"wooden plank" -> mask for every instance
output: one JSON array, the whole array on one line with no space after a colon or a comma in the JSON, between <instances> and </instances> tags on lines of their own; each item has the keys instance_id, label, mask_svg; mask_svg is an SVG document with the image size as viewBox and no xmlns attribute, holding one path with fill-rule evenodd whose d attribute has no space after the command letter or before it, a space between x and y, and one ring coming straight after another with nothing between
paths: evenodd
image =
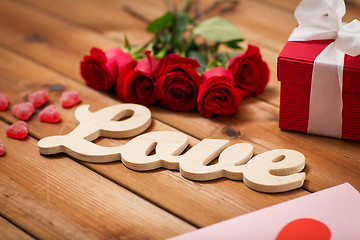
<instances>
[{"instance_id":1,"label":"wooden plank","mask_svg":"<svg viewBox=\"0 0 360 240\"><path fill-rule=\"evenodd\" d=\"M155 117L174 126L200 139L206 138L210 136L214 138L232 138L223 133L222 129L235 129L235 133L239 130L244 133L233 141L251 141L256 143L255 148L258 154L264 146L266 149L283 148L291 148L304 153L308 160L308 180L304 186L311 191L315 191L341 183L345 181L349 181L359 189L359 171L357 158L359 151L356 143L341 141L341 145L338 144L338 140L330 139L326 139L322 137L310 137L302 134L298 134L282 132L277 128L278 109L272 105L259 101L250 99L243 102L237 115L233 118L222 118L207 120L204 119L197 114L189 113L184 113L176 116L170 112L161 108L152 108ZM15 24L18 20L18 16L26 18L31 15L53 24L57 28L65 28L71 33L77 28L59 21L48 19L43 15L35 11L31 11L20 6L8 3L7 8L22 14L14 16L8 15ZM26 54L61 71L65 71L56 62L44 60L48 57L40 51L36 56L33 49L25 44L16 46L5 41L7 46ZM39 33L43 30L42 21L38 21L33 24L32 32L35 28ZM68 63L68 69L79 63L74 63L72 58L62 55L63 59L69 59L69 61L62 61ZM194 124L204 125L204 121L209 126L207 130L193 129ZM323 152L314 150L314 146L321 149L332 149L327 152ZM98 44L112 44L104 38L103 38ZM93 45L97 45L97 40L101 39L100 37L93 37ZM72 35L72 33L62 41L69 41ZM82 44L82 41L77 40L79 47L89 43ZM53 48L53 43L45 43L50 44L49 51ZM276 15L275 9L271 15ZM290 137L293 142L288 142ZM47 32L41 32L46 36ZM91 35L87 32L86 37ZM71 48L66 51L72 52ZM274 70L274 63L271 68ZM279 96L274 91L274 95ZM278 16L282 16L279 12ZM348 173L349 177L345 177ZM217 129L213 131L210 129Z\"/></svg>"},{"instance_id":2,"label":"wooden plank","mask_svg":"<svg viewBox=\"0 0 360 240\"><path fill-rule=\"evenodd\" d=\"M229 139L232 143L245 141L246 142L251 141L255 147L255 152L259 153L256 149L261 146L271 149L286 148L293 149L303 153L306 158L306 166L305 171L307 175L304 187L308 190L313 192L345 182L350 182L355 188L360 189L360 164L359 160L360 152L359 142L354 142L334 139L291 132L281 131L278 127L278 109L263 102L252 99L248 99L242 103L238 112L235 117L230 118L222 117L216 117L209 119L205 119L201 117L196 113L170 114L165 110L158 108L156 111L156 117L167 123L192 135L197 138L205 138L210 136L214 138ZM192 126L203 126L195 129Z\"/></svg>"},{"instance_id":3,"label":"wooden plank","mask_svg":"<svg viewBox=\"0 0 360 240\"><path fill-rule=\"evenodd\" d=\"M276 69L277 55L282 48L296 23L294 15L294 10L300 1L299 0L283 1L264 0L256 1L251 1L246 0L240 2L236 8L231 12L223 15L237 25L242 31L247 42L261 46L263 56L270 66L271 70L271 80L265 92L260 98L275 105L279 104L278 94L279 92L279 83L277 82ZM87 11L79 11L75 8L63 8L68 4L50 4L45 1L32 1L24 0L38 7L57 15L104 33L122 42L124 34L127 34L129 39L136 44L143 44L148 37L146 33L144 25L132 18L130 21L124 19L129 18L128 13L123 10L125 6L129 7L149 19L153 19L161 15L166 9L164 2L158 1L151 2L151 7L147 1L139 0L128 2L108 1L104 4L95 1L77 2L83 10L86 6ZM347 13L343 20L348 22L360 15L360 3L356 0L351 1L347 1ZM205 9L214 2L212 1L200 1L200 9ZM131 22L128 26L124 26L124 22ZM214 14L222 14L218 10ZM178 8L181 3L177 3ZM101 17L105 15L110 17ZM74 14L76 10L78 14ZM80 17L76 16L80 13ZM132 23L136 22L136 26Z\"/></svg>"},{"instance_id":4,"label":"wooden plank","mask_svg":"<svg viewBox=\"0 0 360 240\"><path fill-rule=\"evenodd\" d=\"M0 216L0 238L3 239L12 240L21 239L26 240L30 240L34 239L29 235L9 222L7 220Z\"/></svg>"},{"instance_id":5,"label":"wooden plank","mask_svg":"<svg viewBox=\"0 0 360 240\"><path fill-rule=\"evenodd\" d=\"M23 141L7 138L4 132L7 124L0 122L0 136L6 147L6 156L0 160L0 186L1 190L0 207L0 214L13 222L37 238L44 239L105 239L109 238L154 239L163 239L196 229L194 227L159 208L68 158L64 156L59 156L48 158L40 156L37 149L37 141L30 137Z\"/></svg>"},{"instance_id":6,"label":"wooden plank","mask_svg":"<svg viewBox=\"0 0 360 240\"><path fill-rule=\"evenodd\" d=\"M353 20L354 19L359 19L360 15L360 1L358 0L345 0L346 9L346 13L343 19L343 22L349 22ZM265 3L269 3L274 5L274 8L282 8L293 13L295 8L296 8L301 1L302 0L289 0L285 1L271 0L259 0L265 4Z\"/></svg>"},{"instance_id":7,"label":"wooden plank","mask_svg":"<svg viewBox=\"0 0 360 240\"><path fill-rule=\"evenodd\" d=\"M81 163L112 180L118 184L127 188L144 198L197 226L204 226L291 199L309 193L301 189L284 193L274 194L264 194L249 189L240 181L233 181L222 179L203 183L186 180L177 172L166 170L156 170L148 172L137 172L127 169L119 162L108 164L99 164ZM79 92L84 104L91 104L91 110L95 110L118 102L98 92L88 88L81 84L38 65L5 50L0 48L0 69L1 89L6 89L12 104L19 102L30 92L41 89L48 90L50 97L50 101L57 106L62 116L62 121L58 124L47 124L40 122L35 114L28 122L31 135L40 138L51 135L66 134L76 126L73 114L74 109L62 109L59 105L59 97L61 93L50 88L49 82L54 84L61 83L68 89L74 89ZM154 119L149 131L169 130L174 131L176 130ZM108 146L118 146L129 140L116 140L98 139L97 144ZM0 113L1 118L12 122L16 120L8 110ZM199 140L191 138L190 146L194 146ZM18 71L17 66L22 66L22 71ZM260 146L256 149L266 150ZM51 162L52 158L47 159Z\"/></svg>"},{"instance_id":8,"label":"wooden plank","mask_svg":"<svg viewBox=\"0 0 360 240\"><path fill-rule=\"evenodd\" d=\"M23 55L30 56L35 60L44 64L50 59L59 67L55 69L73 78L80 78L79 69L79 62L84 54L89 51L89 47L94 46L94 40L97 44L97 47L106 49L117 46L117 43L93 32L93 31L67 24L45 13L39 14L27 6L20 6L13 2L4 1L0 1L0 8L4 10L0 15L0 24L2 33L4 37L1 44L6 46L14 50L22 52ZM73 64L68 64L70 62Z\"/></svg>"},{"instance_id":9,"label":"wooden plank","mask_svg":"<svg viewBox=\"0 0 360 240\"><path fill-rule=\"evenodd\" d=\"M4 27L0 29L4 31L3 35L9 37L1 39L5 45L24 54L36 59L36 60L49 65L57 70L66 74L82 82L82 80L79 74L79 62L83 55L87 54L89 50L92 46L97 46L106 49L115 46L113 42L103 38L100 40L98 36L92 32L86 31L63 23L47 17L48 16L33 12L29 9L14 5L10 3L6 5L3 1L4 7L1 9L9 9L3 15L4 19L0 21L4 23ZM267 61L271 69L271 81L262 97L273 104L278 105L279 101L279 84L276 78L276 61L277 53L265 48L262 51L264 59ZM13 23L27 21L30 18L32 28L20 28ZM96 3L90 2L82 6L90 9L86 12L93 12L97 7ZM50 33L51 29L65 29L68 34L65 38L62 34ZM77 14L70 14L66 11L61 11L56 14L65 14L65 17L74 16ZM53 61L47 61L49 55L55 55L59 57ZM145 33L144 28L138 28L138 34ZM82 40L84 39L93 39L92 43L86 43ZM78 46L77 48L67 47L70 43ZM43 4L47 9L56 6ZM52 12L63 9L61 7L57 8L55 7ZM139 38L136 43L143 42L143 38ZM21 39L18 43L12 39L16 38ZM42 41L34 42L34 39L43 39ZM81 33L84 37L81 39L78 38ZM12 16L11 12L20 13ZM124 22L119 20L114 19L114 22ZM83 25L90 24L84 20ZM83 49L83 53L79 53L79 49ZM46 52L51 54L43 54L46 47ZM62 61L59 59L67 59L67 61ZM45 21L47 26L42 26ZM15 37L22 34L22 37ZM34 14L38 17L33 18ZM58 47L62 46L61 51ZM77 59L74 55L78 55ZM104 24L98 24L101 26Z\"/></svg>"},{"instance_id":10,"label":"wooden plank","mask_svg":"<svg viewBox=\"0 0 360 240\"><path fill-rule=\"evenodd\" d=\"M79 62L83 55L87 54L90 48L95 46L106 49L114 46L114 41L99 40L97 35L81 28L75 28L69 24L65 25L56 19L49 18L46 14L36 13L37 17L33 19L34 14L31 7L25 7L15 6L11 3L3 2L3 9L9 9L3 15L3 20L0 19L5 25L0 30L6 38L1 40L7 47L20 49L23 54L31 56L41 62L48 64L59 71L67 74L76 79L81 80L79 73L78 66ZM145 30L146 24L136 21L125 12L120 9L118 1L109 1L104 5L96 1L79 1L71 9L67 7L71 1L67 2L57 2L50 4L45 1L29 1L30 4L55 14L75 23L100 31L119 42L123 46L124 34L126 34L132 44L143 44L148 41L151 37ZM258 36L264 29L251 24L253 20L253 14L248 15L252 18L244 23L237 18L231 19L243 32L243 27L249 29L243 34L248 42L262 46L262 55L269 65L271 69L271 80L264 94L260 97L273 104L279 105L279 84L276 77L276 66L278 53L285 42L288 36L283 35L283 39L280 43L278 49L274 51L274 46L268 48L261 39L271 39L273 35L278 38L279 34L283 29L279 29L278 32L267 30L268 36ZM137 1L125 2L121 3L135 10L152 19L162 14L167 9L162 1L152 2L150 7L148 1L135 0ZM250 12L255 12L260 18L263 14L261 11L267 12L268 9L261 7L258 11L259 5L252 5L247 2L241 2L235 12L226 15L226 17L237 16L241 16L246 19L247 14L243 14L241 9L248 8ZM58 60L48 62L42 55L38 55L38 51L43 51L44 48L52 54L58 56ZM14 23L26 20L32 28L20 27ZM48 33L53 29L66 29L66 38L62 32ZM10 36L15 33L23 36L19 42L14 41L14 36ZM269 16L278 16L279 12L272 10ZM68 58L71 64L67 64L59 59ZM93 43L82 41L86 39L89 40L93 39ZM17 12L16 16L11 16L11 12ZM210 2L204 2L208 4L202 7L204 10ZM74 47L79 41L80 39L82 43ZM123 23L132 22L128 26ZM269 22L268 18L262 21ZM112 16L110 18L100 16ZM291 33L291 27L287 29ZM245 42L243 47L247 48ZM79 36L84 36L82 40ZM9 24L14 25L10 28ZM76 53L79 57L75 58ZM94 16L88 13L94 13ZM43 26L45 21L47 24ZM27 47L31 44L31 48ZM50 44L51 48L47 48ZM113 23L112 26L109 21Z\"/></svg>"},{"instance_id":11,"label":"wooden plank","mask_svg":"<svg viewBox=\"0 0 360 240\"><path fill-rule=\"evenodd\" d=\"M78 23L105 33L124 32L127 34L127 29L131 33L134 29L134 23L137 27L143 28L138 30L145 32L145 24L134 20L130 15L120 7L125 5L151 20L162 15L167 10L167 6L161 1L154 1L150 3L144 0L124 1L109 0L104 4L93 1L78 1L76 5L69 8L71 1L59 2L50 4L43 0L34 2L27 0L22 0L33 5L57 15L67 18L74 22ZM244 37L250 42L255 42L262 46L267 46L271 49L281 49L291 30L296 25L296 21L293 15L286 11L258 1L243 0L230 12L223 15L237 25L244 34ZM215 1L200 1L200 9L205 9ZM137 44L143 43L144 39L131 39ZM134 22L127 27L125 22ZM274 22L276 22L276 28L274 28ZM214 14L220 13L215 10ZM292 21L283 21L292 19ZM102 17L105 15L110 17ZM179 7L180 3L176 5Z\"/></svg>"},{"instance_id":12,"label":"wooden plank","mask_svg":"<svg viewBox=\"0 0 360 240\"><path fill-rule=\"evenodd\" d=\"M95 165L88 164L94 166L94 170L99 169L104 173L108 171L106 176L112 179L121 181L122 176L129 174L135 174L139 178L127 178L123 185L127 184L133 187L134 191L146 198L151 199L155 202L161 202L166 209L172 208L170 195L178 196L189 195L188 199L182 202L178 200L175 201L178 206L195 206L186 210L181 209L186 217L199 226L247 212L278 202L294 197L291 192L289 197L283 194L276 195L256 194L252 195L253 191L249 190L241 183L224 180L215 181L210 183L202 184L190 182L181 178L172 177L177 174L170 171L157 171L146 173L140 173L131 171L115 172L115 168L121 168L122 164L117 164L101 165L99 168ZM15 17L11 16L12 21L8 21L7 24L12 24L11 27L4 28L5 39L2 43L15 51L48 65L66 74L71 73L68 69L78 69L78 61L75 56L81 57L95 43L101 45L106 48L114 43L90 31L83 31L81 28L53 20L45 14L40 14L41 21L31 21L34 16L38 17L39 13L18 7L10 4L10 10L20 10L19 13L25 14L23 20L30 21L34 25L32 29L22 29L17 26L20 21L18 18L20 14ZM248 100L241 108L242 113L232 120L228 120L220 118L214 120L204 121L208 125L208 129L200 129L198 133L193 129L183 126L178 122L183 121L195 123L200 120L204 124L200 117L196 114L188 113L182 114L183 118L172 121L173 125L196 136L204 136L209 137L226 136L226 138L236 137L238 129L242 130L250 126L258 131L254 136L252 132L247 132L239 138L233 140L233 142L254 141L261 143L265 142L264 147L259 144L255 145L257 153L261 152L269 147L268 139L272 139L272 134L278 134L276 119L277 114L275 110L268 111L269 105L263 103L258 105L256 100ZM17 84L20 85L25 84L26 89L21 87L23 94L16 94L17 99L21 99L26 92L41 87L48 88L53 79L64 79L61 75L40 71L32 65L28 70L19 76L15 71L19 69L12 69L11 73L3 74L3 79L11 80L18 79ZM324 157L316 157L311 167L306 169L310 173L314 173L320 177L322 173L321 167L326 166L325 171L332 171L333 165L326 165L326 161L322 160L323 164L318 169L315 165L318 159ZM50 21L50 25L56 29L66 29L67 35L56 35L56 42L51 36L50 26L46 28L43 24ZM288 137L295 135L287 133L273 143L276 147L283 146L284 141L299 141L293 137ZM167 115L173 115L175 114L161 108L159 110L151 108L156 111L157 118L166 120ZM53 130L46 133L48 134L58 132L65 133L72 127L63 127L59 130L56 126L46 127ZM31 127L31 131L34 136L41 137L43 133L40 132L33 121ZM177 180L181 186L187 184L186 188L192 188L192 190L183 191L181 187L175 190L171 187ZM83 53L73 54L76 51L67 46L67 43L72 46L85 49ZM147 179L147 183L154 183L154 179L158 179L156 184L142 184L132 182L140 179L143 181ZM33 38L31 45L23 37L23 31ZM35 78L46 78L47 83L41 82L42 85L33 84L36 82ZM334 181L323 185L323 182L312 189L319 189L335 183ZM55 53L62 61L49 61L50 57ZM83 33L83 36L93 39L88 42L80 37L75 31ZM337 150L342 161L343 156L348 154L347 151ZM246 125L247 122L254 121L254 116L259 116L259 120L251 125ZM215 204L219 206L218 210L210 210L210 204ZM351 165L354 155L350 154L349 168L353 166L358 169L356 165ZM98 106L100 107L108 101L105 97L94 109ZM257 114L247 116L246 112L251 110L252 108ZM67 82L66 87L80 89L77 85L72 85ZM27 84L25 80L30 73L34 75ZM230 210L221 216L222 209L226 208ZM79 79L78 73L74 70L72 75ZM45 41L41 42L41 36L48 36ZM318 151L314 146L307 151ZM28 65L23 62L16 62L21 66ZM63 46L62 51L58 50L54 51L59 46ZM207 216L202 215L207 209L209 212ZM63 69L59 62L68 66ZM12 42L10 36L14 37L15 42L17 45ZM92 97L101 95L92 92ZM249 203L249 200L256 199L254 203ZM5 58L13 59L9 55L5 55ZM69 117L64 118L71 121L74 118ZM323 150L327 145L320 144ZM201 213L200 218L194 213ZM197 207L202 210L194 212ZM55 41L49 44L48 39ZM327 182L327 174L323 180ZM37 127L44 128L40 123ZM153 188L148 191L143 188ZM6 118L11 119L10 113ZM161 125L158 129L165 129ZM209 197L212 197L211 201L207 201ZM35 32L41 32L36 36ZM267 135L261 135L264 131ZM305 136L306 142L309 137ZM161 200L164 196L166 201ZM52 95L58 96L56 92ZM268 126L263 128L262 124ZM229 136L223 135L227 132ZM270 123L265 123L270 119ZM336 168L342 167L334 165ZM156 193L157 189L161 193ZM151 175L146 177L144 174ZM223 203L224 199L228 202ZM66 40L60 40L66 37ZM260 126L257 124L263 122ZM310 143L305 146L309 147ZM76 64L75 68L72 64ZM157 129L155 125L153 129ZM304 193L296 193L300 195Z\"/></svg>"},{"instance_id":13,"label":"wooden plank","mask_svg":"<svg viewBox=\"0 0 360 240\"><path fill-rule=\"evenodd\" d=\"M117 1L109 0L100 2L92 0L87 1L81 0L75 2L67 1L55 1L52 3L45 1L23 1L19 1L26 3L30 6L35 6L57 17L68 19L81 25L103 32L110 32L114 30L130 31L140 27L145 28L145 22L137 17L133 16L128 11L124 10L130 2L128 1ZM163 1L154 1L150 4L154 7L147 9L152 13L143 16L146 17L150 20L160 11L158 10L165 11L167 7Z\"/></svg>"},{"instance_id":14,"label":"wooden plank","mask_svg":"<svg viewBox=\"0 0 360 240\"><path fill-rule=\"evenodd\" d=\"M291 32L296 25L296 21L293 14L299 0L285 1L274 1L270 0L250 1L246 0L240 2L233 12L227 13L224 16L236 24L243 33L247 42L261 46L263 56L270 66L271 72L271 80L265 92L265 93L258 97L275 105L279 105L279 85L276 75L276 70L277 56L282 48ZM139 0L129 2L125 1L121 2L114 0L99 3L98 1L77 1L75 6L71 1L53 2L51 4L46 1L33 1L23 0L30 4L77 23L104 33L114 39L123 42L125 33L133 44L144 44L150 37L146 32L144 23L133 17L123 10L126 5L148 19L153 19L161 15L166 9L164 2L158 1L151 2L151 7L147 1ZM356 1L348 1L348 10L343 21L350 21L360 15L360 4ZM209 1L200 1L202 10L206 8L213 2Z\"/></svg>"}]
</instances>

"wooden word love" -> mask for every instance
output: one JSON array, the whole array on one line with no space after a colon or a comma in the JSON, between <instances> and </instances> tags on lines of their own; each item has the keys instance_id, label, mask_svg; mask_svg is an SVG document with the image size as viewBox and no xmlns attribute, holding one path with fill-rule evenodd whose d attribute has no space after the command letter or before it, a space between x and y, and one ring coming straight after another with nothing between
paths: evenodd
<instances>
[{"instance_id":1,"label":"wooden word love","mask_svg":"<svg viewBox=\"0 0 360 240\"><path fill-rule=\"evenodd\" d=\"M53 154L64 152L77 159L89 162L108 162L121 160L126 167L134 170L145 171L163 167L163 168L179 170L182 176L191 180L204 181L225 177L234 180L242 180L249 187L260 192L281 192L291 190L302 186L305 178L305 173L298 173L305 167L305 157L299 152L287 149L278 149L265 152L253 157L253 148L251 144L241 143L229 146L229 140L213 139L204 139L183 154L188 145L188 135L179 132L165 131L156 131L139 135L151 125L151 114L149 109L141 105L135 104L120 104L107 107L94 112L89 112L89 105L83 105L78 107L75 112L75 116L79 124L74 130L66 135L46 137L38 141L39 153L44 154ZM112 138L122 138L135 137L124 145L113 147L104 147L91 142L101 136ZM209 166L209 163L218 157L218 162Z\"/></svg>"}]
</instances>

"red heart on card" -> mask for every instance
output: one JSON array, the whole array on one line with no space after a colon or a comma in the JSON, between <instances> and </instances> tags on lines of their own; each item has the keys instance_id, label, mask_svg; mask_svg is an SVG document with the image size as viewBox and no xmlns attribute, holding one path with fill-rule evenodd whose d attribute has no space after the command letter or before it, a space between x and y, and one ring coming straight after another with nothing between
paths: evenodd
<instances>
[{"instance_id":1,"label":"red heart on card","mask_svg":"<svg viewBox=\"0 0 360 240\"><path fill-rule=\"evenodd\" d=\"M297 219L288 223L288 224L284 226L277 236L275 240L286 240L290 239L295 240L305 239L310 240L329 240L331 236L331 232L329 228L323 223L317 220L308 218L304 218L302 219Z\"/></svg>"}]
</instances>

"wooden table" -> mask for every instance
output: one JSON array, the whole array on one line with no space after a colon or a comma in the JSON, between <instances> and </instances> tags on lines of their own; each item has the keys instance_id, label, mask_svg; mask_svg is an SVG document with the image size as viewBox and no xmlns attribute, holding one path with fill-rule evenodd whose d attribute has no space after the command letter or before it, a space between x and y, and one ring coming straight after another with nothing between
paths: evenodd
<instances>
[{"instance_id":1,"label":"wooden table","mask_svg":"<svg viewBox=\"0 0 360 240\"><path fill-rule=\"evenodd\" d=\"M234 118L216 117L208 119L195 112L177 113L158 106L150 107L153 118L149 131L163 130L180 131L190 135L191 147L204 138L229 139L231 144L246 142L254 146L255 155L271 149L288 148L302 152L306 158L306 181L302 188L283 193L269 194L252 191L243 182L223 179L206 182L198 182L185 179L176 171L160 169L147 172L138 172L128 169L120 162L104 164L93 164L75 160L63 154L51 156L40 156L36 142L45 136L68 134L76 125L74 115L75 108L65 109L60 106L59 99L63 89L78 91L84 104L90 104L93 111L119 102L112 96L86 87L79 73L79 63L93 46L106 49L123 44L124 32L132 43L140 44L151 37L146 31L146 20L151 20L163 14L167 10L164 1L126 0L109 0L105 1L89 0L36 0L0 0L0 91L8 94L12 105L24 101L28 93L43 89L49 92L50 102L57 106L62 116L61 124L48 124L40 122L36 114L28 122L30 135L24 140L17 140L6 137L5 129L17 119L11 114L11 107L6 111L0 112L0 137L6 148L6 154L0 158L0 239L163 239L193 230L346 182L350 183L360 191L360 143L283 131L278 128L279 94L279 84L276 77L276 65L277 57L296 23L293 12L300 0L243 0L230 12L214 12L229 19L239 27L248 43L260 46L262 55L271 68L271 81L262 95L244 100ZM347 13L343 21L347 22L360 16L360 1L347 1ZM101 138L95 142L105 146L116 146L126 141ZM214 2L201 0L201 7L205 8ZM146 19L141 19L130 10L140 13Z\"/></svg>"}]
</instances>

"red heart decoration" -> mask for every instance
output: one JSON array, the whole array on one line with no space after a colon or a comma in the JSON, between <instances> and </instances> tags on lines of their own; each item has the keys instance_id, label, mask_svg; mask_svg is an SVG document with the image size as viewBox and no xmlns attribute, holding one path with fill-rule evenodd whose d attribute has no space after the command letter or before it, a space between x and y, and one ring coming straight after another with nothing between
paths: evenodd
<instances>
[{"instance_id":1,"label":"red heart decoration","mask_svg":"<svg viewBox=\"0 0 360 240\"><path fill-rule=\"evenodd\" d=\"M277 236L276 240L304 240L302 239L311 240L330 240L331 232L329 228L323 223L317 220L308 218L304 218L300 219L297 219L288 223L288 224L284 226Z\"/></svg>"}]
</instances>

